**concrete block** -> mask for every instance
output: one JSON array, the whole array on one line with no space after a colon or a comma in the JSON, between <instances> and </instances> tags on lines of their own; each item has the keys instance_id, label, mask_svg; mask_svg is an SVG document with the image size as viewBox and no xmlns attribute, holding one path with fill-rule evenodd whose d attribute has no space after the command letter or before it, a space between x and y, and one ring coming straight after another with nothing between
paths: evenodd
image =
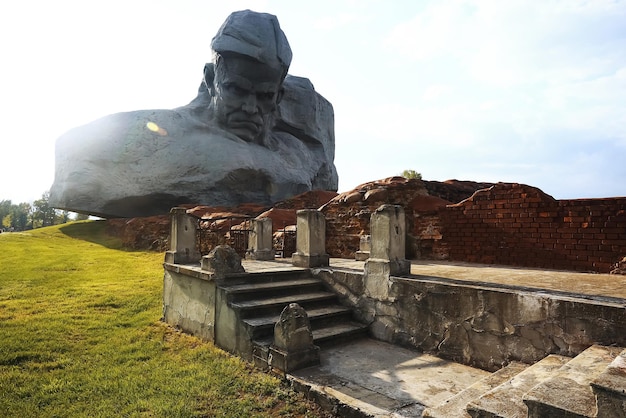
<instances>
[{"instance_id":1,"label":"concrete block","mask_svg":"<svg viewBox=\"0 0 626 418\"><path fill-rule=\"evenodd\" d=\"M329 256L325 250L325 219L323 214L316 210L306 209L297 211L297 222L296 251L292 256L292 263L294 266L310 268L313 267L323 267L329 265Z\"/></svg>"},{"instance_id":2,"label":"concrete block","mask_svg":"<svg viewBox=\"0 0 626 418\"><path fill-rule=\"evenodd\" d=\"M597 418L626 418L626 349L618 355L600 375L591 382L591 386L594 393L596 395L598 412Z\"/></svg>"},{"instance_id":3,"label":"concrete block","mask_svg":"<svg viewBox=\"0 0 626 418\"><path fill-rule=\"evenodd\" d=\"M452 417L465 418L470 416L466 409L468 403L477 399L484 394L494 389L498 386L508 381L528 367L528 365L518 362L513 362L494 373L484 378L452 397L448 399L443 403L434 407L426 409L422 416L432 418L448 418Z\"/></svg>"},{"instance_id":4,"label":"concrete block","mask_svg":"<svg viewBox=\"0 0 626 418\"><path fill-rule=\"evenodd\" d=\"M197 263L200 259L201 255L196 246L196 241L197 219L187 214L187 210L184 208L176 207L171 209L170 213L171 219L171 227L169 249L166 253L165 260L166 263L175 264Z\"/></svg>"},{"instance_id":5,"label":"concrete block","mask_svg":"<svg viewBox=\"0 0 626 418\"><path fill-rule=\"evenodd\" d=\"M553 372L557 370L571 359L563 356L553 355L549 355L540 361L529 367L506 382L500 385L471 402L467 406L467 411L472 418L483 417L527 417L527 408L522 399L525 393L532 389L534 386L548 378Z\"/></svg>"},{"instance_id":6,"label":"concrete block","mask_svg":"<svg viewBox=\"0 0 626 418\"><path fill-rule=\"evenodd\" d=\"M246 259L266 261L267 260L273 260L275 256L275 252L272 243L272 218L261 218L252 220L252 230L251 230L248 242L248 248L246 252Z\"/></svg>"},{"instance_id":7,"label":"concrete block","mask_svg":"<svg viewBox=\"0 0 626 418\"><path fill-rule=\"evenodd\" d=\"M270 346L268 360L268 366L287 372L314 365L320 364L320 351L319 347L313 344L313 336L308 316L306 312L301 306L296 303L291 303L281 311L279 319L275 325L274 336L274 343Z\"/></svg>"},{"instance_id":8,"label":"concrete block","mask_svg":"<svg viewBox=\"0 0 626 418\"><path fill-rule=\"evenodd\" d=\"M595 396L590 385L591 381L596 377L601 374L620 352L621 348L593 345L577 356L540 384L536 386L524 396L524 401L528 408L528 417L532 418L547 417L597 417L597 408Z\"/></svg>"},{"instance_id":9,"label":"concrete block","mask_svg":"<svg viewBox=\"0 0 626 418\"><path fill-rule=\"evenodd\" d=\"M328 254L323 254L307 255L296 252L292 254L292 265L305 268L324 267L329 266L329 262L330 258Z\"/></svg>"},{"instance_id":10,"label":"concrete block","mask_svg":"<svg viewBox=\"0 0 626 418\"><path fill-rule=\"evenodd\" d=\"M397 205L381 205L371 216L370 226L371 238L371 249L370 253L372 258L391 260L405 259L406 228L405 215L402 207Z\"/></svg>"}]
</instances>

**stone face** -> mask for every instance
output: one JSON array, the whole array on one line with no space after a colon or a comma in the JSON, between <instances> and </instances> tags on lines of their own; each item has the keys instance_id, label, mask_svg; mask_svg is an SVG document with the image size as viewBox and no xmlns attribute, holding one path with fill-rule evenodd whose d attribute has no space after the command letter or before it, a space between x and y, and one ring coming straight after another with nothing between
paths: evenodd
<instances>
[{"instance_id":1,"label":"stone face","mask_svg":"<svg viewBox=\"0 0 626 418\"><path fill-rule=\"evenodd\" d=\"M227 101L225 82L233 65L219 71L219 61L205 65L205 74L197 96L190 104L174 109L143 110L113 114L67 132L57 140L55 179L50 192L50 202L54 207L106 217L138 217L167 213L171 207L183 204L198 204L216 206L233 206L249 202L267 205L307 191L316 189L336 191L338 179L334 161L334 115L332 105L315 91L307 78L288 76L283 80L290 60L291 52L274 16L247 12L227 21L213 41L213 49L227 61L236 57L250 67L243 65L242 72L255 78L256 69L271 68L266 72L271 78L273 69L278 70L276 81L285 90L279 103L269 103L257 113L239 110L234 121L219 104ZM264 93L253 86L247 94L257 96L260 103ZM219 37L235 33L242 39L221 41ZM256 25L257 21L266 22L268 16L272 17L267 25ZM229 32L227 22L238 26ZM260 132L257 138L250 134L250 130ZM277 33L277 39L263 38ZM280 94L274 94L274 100L278 101Z\"/></svg>"}]
</instances>

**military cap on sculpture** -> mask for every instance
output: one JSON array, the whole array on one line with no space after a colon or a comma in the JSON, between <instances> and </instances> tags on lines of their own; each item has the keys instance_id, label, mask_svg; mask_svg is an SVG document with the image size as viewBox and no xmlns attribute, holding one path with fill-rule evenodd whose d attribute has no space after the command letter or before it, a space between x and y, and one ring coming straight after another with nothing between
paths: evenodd
<instances>
[{"instance_id":1,"label":"military cap on sculpture","mask_svg":"<svg viewBox=\"0 0 626 418\"><path fill-rule=\"evenodd\" d=\"M247 56L276 69L281 69L284 77L287 73L292 57L291 49L284 33L281 29L276 16L270 14L253 12L249 10L245 10L232 13L222 25L213 39L211 45L214 52L221 54L233 53Z\"/></svg>"}]
</instances>

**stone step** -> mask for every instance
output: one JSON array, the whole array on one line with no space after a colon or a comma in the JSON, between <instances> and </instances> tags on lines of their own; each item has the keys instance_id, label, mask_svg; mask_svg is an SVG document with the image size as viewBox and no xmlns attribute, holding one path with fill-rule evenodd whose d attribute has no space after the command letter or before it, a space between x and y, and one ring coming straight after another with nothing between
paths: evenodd
<instances>
[{"instance_id":1,"label":"stone step","mask_svg":"<svg viewBox=\"0 0 626 418\"><path fill-rule=\"evenodd\" d=\"M336 340L339 342L347 341L343 338L358 338L358 337L367 335L368 326L351 320L349 321L343 321L339 323L325 326L317 329L312 329L314 344L318 345L327 343ZM265 336L265 337L254 339L252 343L262 351L269 347L273 342L273 336Z\"/></svg>"},{"instance_id":2,"label":"stone step","mask_svg":"<svg viewBox=\"0 0 626 418\"><path fill-rule=\"evenodd\" d=\"M470 416L474 418L516 418L527 417L527 408L522 399L525 393L544 380L570 360L568 357L556 355L549 355L533 365L526 368L509 380L480 396L479 398L469 402L466 409ZM551 415L545 415L546 418Z\"/></svg>"},{"instance_id":3,"label":"stone step","mask_svg":"<svg viewBox=\"0 0 626 418\"><path fill-rule=\"evenodd\" d=\"M308 309L306 311L312 326L315 327L315 324L324 322L330 319L339 319L343 318L348 319L351 317L352 313L351 309L340 305L333 304L331 305ZM272 329L278 320L280 315L278 314L268 316L247 318L242 321L251 329Z\"/></svg>"},{"instance_id":4,"label":"stone step","mask_svg":"<svg viewBox=\"0 0 626 418\"><path fill-rule=\"evenodd\" d=\"M571 360L557 371L548 379L537 385L524 396L524 401L528 408L528 417L536 418L543 417L597 417L596 399L590 385L594 378L598 377L621 352L622 348L593 345Z\"/></svg>"},{"instance_id":5,"label":"stone step","mask_svg":"<svg viewBox=\"0 0 626 418\"><path fill-rule=\"evenodd\" d=\"M591 382L591 386L593 391L596 396L598 412L597 417L600 418L626 417L626 350L623 350L609 365L602 373Z\"/></svg>"},{"instance_id":6,"label":"stone step","mask_svg":"<svg viewBox=\"0 0 626 418\"><path fill-rule=\"evenodd\" d=\"M317 345L329 346L333 344L347 341L349 339L355 339L367 336L368 326L352 321L343 321L340 323L312 330L314 344ZM252 342L252 356L254 365L263 369L267 368L268 357L269 353L269 348L273 342L273 333L272 335L256 338Z\"/></svg>"},{"instance_id":7,"label":"stone step","mask_svg":"<svg viewBox=\"0 0 626 418\"><path fill-rule=\"evenodd\" d=\"M299 294L289 295L285 295L267 298L250 300L239 301L228 303L232 308L239 311L243 316L248 318L253 315L258 316L266 316L269 312L277 314L287 305L291 303L299 303L303 308L308 309L316 303L334 303L336 300L336 294L325 291L316 291Z\"/></svg>"},{"instance_id":8,"label":"stone step","mask_svg":"<svg viewBox=\"0 0 626 418\"><path fill-rule=\"evenodd\" d=\"M347 341L349 339L354 339L366 336L368 332L368 326L364 324L353 321L343 321L336 324L328 325L321 328L314 329L312 330L314 342L317 345L328 345Z\"/></svg>"},{"instance_id":9,"label":"stone step","mask_svg":"<svg viewBox=\"0 0 626 418\"><path fill-rule=\"evenodd\" d=\"M448 418L452 417L465 418L470 416L466 409L468 403L478 398L482 395L511 379L529 366L526 364L518 362L513 362L508 365L473 384L438 406L427 408L423 413L422 417L439 418Z\"/></svg>"},{"instance_id":10,"label":"stone step","mask_svg":"<svg viewBox=\"0 0 626 418\"><path fill-rule=\"evenodd\" d=\"M289 294L303 293L318 290L324 290L324 286L321 280L313 278L301 278L297 279L285 280L271 282L251 283L241 284L225 287L223 287L227 295L228 301L234 302L252 298L257 299L264 295Z\"/></svg>"},{"instance_id":11,"label":"stone step","mask_svg":"<svg viewBox=\"0 0 626 418\"><path fill-rule=\"evenodd\" d=\"M296 270L289 270L281 271L244 273L232 275L225 279L221 279L219 282L219 287L226 289L235 286L246 284L277 282L288 280L292 280L304 278L311 278L311 275L309 271L305 269L300 269Z\"/></svg>"}]
</instances>

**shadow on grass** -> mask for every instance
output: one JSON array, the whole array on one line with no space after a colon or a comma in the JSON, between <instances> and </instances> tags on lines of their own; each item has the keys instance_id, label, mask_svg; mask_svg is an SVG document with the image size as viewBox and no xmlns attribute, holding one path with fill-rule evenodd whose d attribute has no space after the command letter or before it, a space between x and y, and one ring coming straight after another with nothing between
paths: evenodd
<instances>
[{"instance_id":1,"label":"shadow on grass","mask_svg":"<svg viewBox=\"0 0 626 418\"><path fill-rule=\"evenodd\" d=\"M83 221L73 222L58 228L62 233L72 238L90 242L112 249L132 252L137 250L125 248L122 244L122 240L106 233L106 220L92 220L90 221Z\"/></svg>"}]
</instances>

